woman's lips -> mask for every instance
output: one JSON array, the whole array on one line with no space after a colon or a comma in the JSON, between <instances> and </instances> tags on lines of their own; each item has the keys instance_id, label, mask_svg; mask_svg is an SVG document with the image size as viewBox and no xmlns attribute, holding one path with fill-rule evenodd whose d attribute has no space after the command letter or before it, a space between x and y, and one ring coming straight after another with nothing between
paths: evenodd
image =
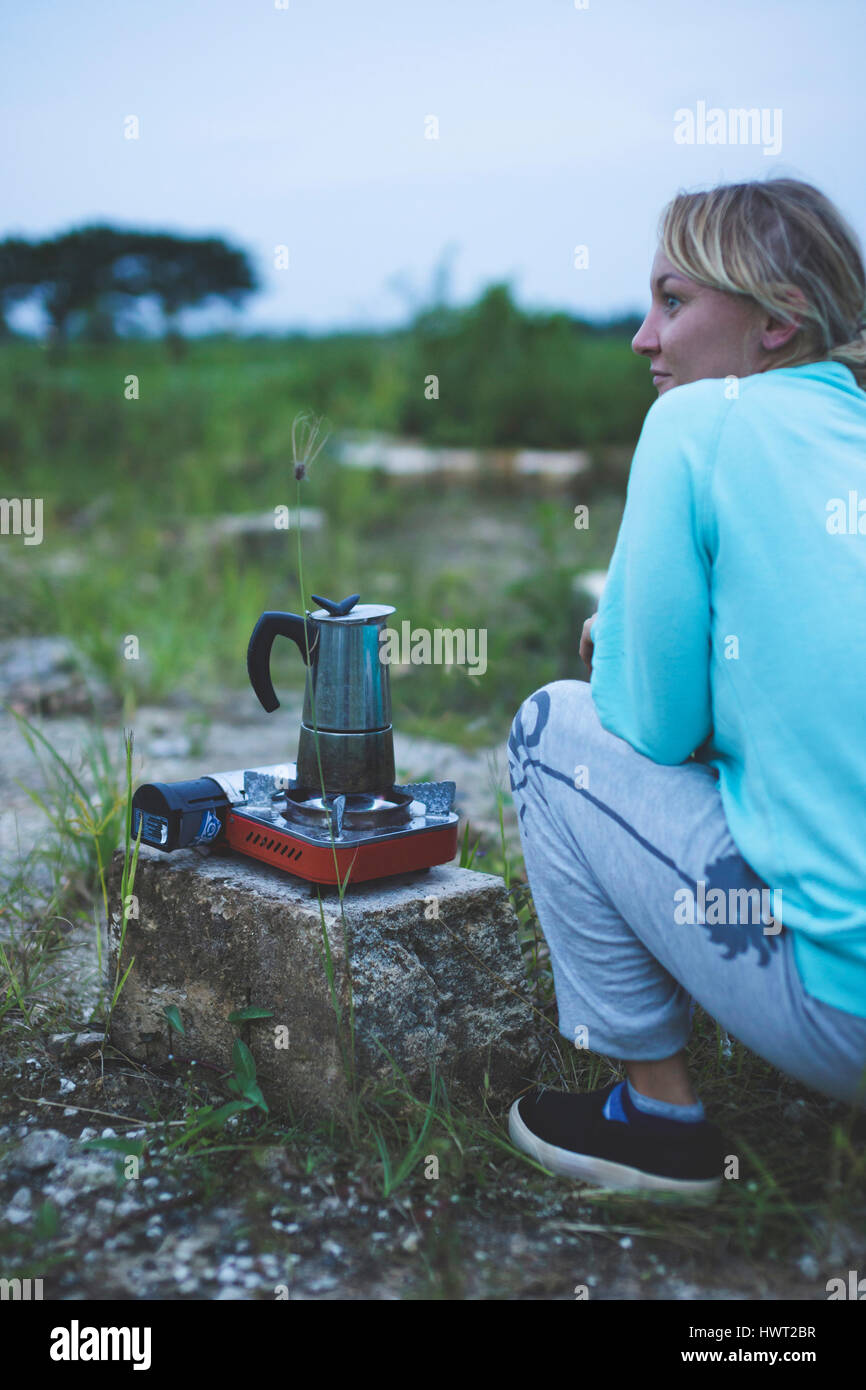
<instances>
[{"instance_id":1,"label":"woman's lips","mask_svg":"<svg viewBox=\"0 0 866 1390\"><path fill-rule=\"evenodd\" d=\"M667 379L670 375L669 373L652 371L652 383L654 384L663 379Z\"/></svg>"}]
</instances>

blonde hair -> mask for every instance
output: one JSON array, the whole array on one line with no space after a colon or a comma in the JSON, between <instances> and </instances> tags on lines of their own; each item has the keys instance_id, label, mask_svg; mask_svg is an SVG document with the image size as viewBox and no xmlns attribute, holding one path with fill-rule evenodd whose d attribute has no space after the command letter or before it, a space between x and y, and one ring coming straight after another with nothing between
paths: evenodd
<instances>
[{"instance_id":1,"label":"blonde hair","mask_svg":"<svg viewBox=\"0 0 866 1390\"><path fill-rule=\"evenodd\" d=\"M724 185L702 192L677 194L660 214L659 239L665 255L682 274L712 289L747 296L771 315L788 323L800 320L799 329L768 365L772 368L828 359L848 365L861 388L866 389L866 277L861 246L856 234L832 202L813 185L787 178L771 178L761 181Z\"/></svg>"}]
</instances>

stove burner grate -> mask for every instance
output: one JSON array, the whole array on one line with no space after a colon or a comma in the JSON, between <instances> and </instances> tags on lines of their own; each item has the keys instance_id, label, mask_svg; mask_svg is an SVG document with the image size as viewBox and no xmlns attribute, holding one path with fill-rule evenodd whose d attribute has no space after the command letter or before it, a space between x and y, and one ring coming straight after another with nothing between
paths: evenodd
<instances>
[{"instance_id":1,"label":"stove burner grate","mask_svg":"<svg viewBox=\"0 0 866 1390\"><path fill-rule=\"evenodd\" d=\"M337 837L344 831L376 830L407 824L411 818L412 795L391 790L383 794L369 793L335 794L325 798L309 789L298 788L285 791L286 804L280 815L285 821L328 832L331 824Z\"/></svg>"}]
</instances>

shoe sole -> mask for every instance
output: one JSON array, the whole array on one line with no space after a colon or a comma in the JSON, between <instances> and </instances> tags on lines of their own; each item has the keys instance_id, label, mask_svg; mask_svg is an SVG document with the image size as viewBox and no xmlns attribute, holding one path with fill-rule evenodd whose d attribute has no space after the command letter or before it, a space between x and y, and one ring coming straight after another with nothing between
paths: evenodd
<instances>
[{"instance_id":1,"label":"shoe sole","mask_svg":"<svg viewBox=\"0 0 866 1390\"><path fill-rule=\"evenodd\" d=\"M721 1178L702 1179L677 1179L651 1173L609 1160L564 1149L542 1140L531 1131L523 1120L518 1109L519 1101L514 1101L509 1113L509 1134L515 1146L533 1157L551 1172L583 1181L589 1184L615 1190L637 1192L647 1194L669 1194L708 1202L717 1196L721 1186Z\"/></svg>"}]
</instances>

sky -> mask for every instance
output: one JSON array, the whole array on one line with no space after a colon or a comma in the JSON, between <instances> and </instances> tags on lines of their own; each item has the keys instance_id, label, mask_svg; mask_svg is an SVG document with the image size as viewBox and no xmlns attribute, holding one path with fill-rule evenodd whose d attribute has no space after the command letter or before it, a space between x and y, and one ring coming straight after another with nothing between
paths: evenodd
<instances>
[{"instance_id":1,"label":"sky","mask_svg":"<svg viewBox=\"0 0 866 1390\"><path fill-rule=\"evenodd\" d=\"M861 144L866 115L866 4L859 0L726 0L445 0L151 0L129 7L112 0L30 0L6 9L0 24L0 121L2 128L0 235L44 236L90 222L224 238L247 252L264 286L239 313L220 308L199 322L254 331L387 328L429 302L436 266L448 267L449 302L467 304L491 283L507 281L521 306L598 317L645 311L658 214L676 191L780 174L805 179L830 195L866 242L866 191ZM763 111L766 139L709 144L700 109ZM276 247L287 247L287 268L275 266ZM686 111L694 118L693 142L675 139L688 133ZM128 139L130 116L138 121L138 139Z\"/></svg>"}]
</instances>

